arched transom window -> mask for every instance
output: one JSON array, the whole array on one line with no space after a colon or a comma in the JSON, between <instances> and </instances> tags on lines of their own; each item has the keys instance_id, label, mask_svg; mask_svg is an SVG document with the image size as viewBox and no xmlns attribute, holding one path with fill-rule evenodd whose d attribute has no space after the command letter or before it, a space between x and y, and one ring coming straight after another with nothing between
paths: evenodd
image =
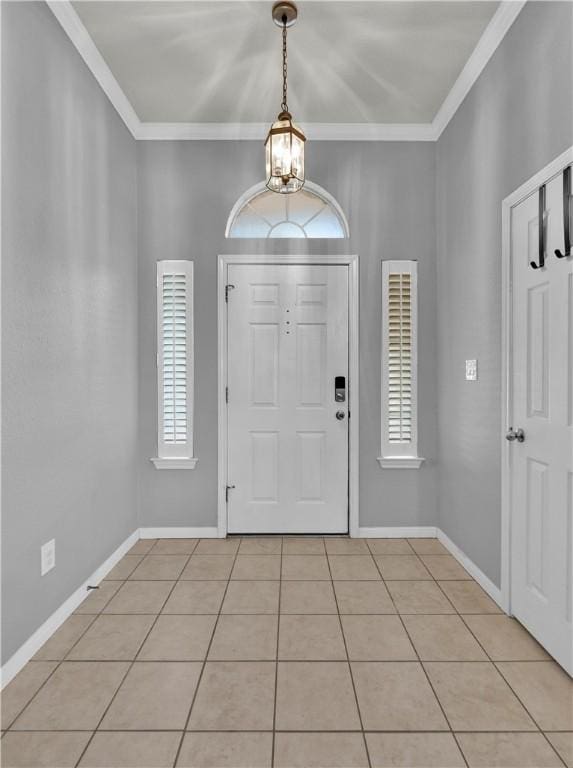
<instances>
[{"instance_id":1,"label":"arched transom window","mask_svg":"<svg viewBox=\"0 0 573 768\"><path fill-rule=\"evenodd\" d=\"M235 205L227 222L226 237L231 238L344 238L350 236L345 215L336 200L325 190L307 180L302 190L292 194L278 194L267 189L264 183L257 184L242 195Z\"/></svg>"}]
</instances>

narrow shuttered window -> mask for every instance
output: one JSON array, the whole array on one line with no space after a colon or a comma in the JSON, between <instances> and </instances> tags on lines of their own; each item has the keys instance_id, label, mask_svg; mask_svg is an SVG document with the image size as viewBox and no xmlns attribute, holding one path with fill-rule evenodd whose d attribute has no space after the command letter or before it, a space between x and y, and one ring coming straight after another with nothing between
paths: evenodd
<instances>
[{"instance_id":1,"label":"narrow shuttered window","mask_svg":"<svg viewBox=\"0 0 573 768\"><path fill-rule=\"evenodd\" d=\"M388 441L392 444L411 444L412 432L412 359L411 286L412 281L410 272L390 271L388 275L388 304L387 308L388 342L387 378L386 384L388 403L387 423Z\"/></svg>"},{"instance_id":2,"label":"narrow shuttered window","mask_svg":"<svg viewBox=\"0 0 573 768\"><path fill-rule=\"evenodd\" d=\"M157 265L157 356L158 378L158 458L153 461L158 468L192 468L195 463L193 456L193 264L189 261L159 261Z\"/></svg>"},{"instance_id":3,"label":"narrow shuttered window","mask_svg":"<svg viewBox=\"0 0 573 768\"><path fill-rule=\"evenodd\" d=\"M417 407L416 372L417 350L417 261L384 261L382 265L382 407L381 442L382 450L381 465L398 468L418 467L421 463L417 449Z\"/></svg>"}]
</instances>

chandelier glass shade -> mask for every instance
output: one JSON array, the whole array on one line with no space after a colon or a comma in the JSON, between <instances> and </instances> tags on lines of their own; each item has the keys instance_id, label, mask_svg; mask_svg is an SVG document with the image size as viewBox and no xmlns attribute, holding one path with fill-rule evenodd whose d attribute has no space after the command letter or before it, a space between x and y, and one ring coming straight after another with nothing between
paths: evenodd
<instances>
[{"instance_id":1,"label":"chandelier glass shade","mask_svg":"<svg viewBox=\"0 0 573 768\"><path fill-rule=\"evenodd\" d=\"M266 184L270 190L281 193L288 193L295 192L302 188L305 179L304 164L304 150L305 138L303 133L295 125L289 112L281 112L276 122L271 126L266 142Z\"/></svg>"},{"instance_id":2,"label":"chandelier glass shade","mask_svg":"<svg viewBox=\"0 0 573 768\"><path fill-rule=\"evenodd\" d=\"M306 138L300 129L294 123L287 104L287 26L293 24L297 16L297 10L293 3L287 2L277 2L273 8L273 20L282 27L283 43L283 90L282 109L276 121L272 125L265 141L266 163L266 186L272 191L283 194L294 193L303 187L305 179L305 160L304 155Z\"/></svg>"}]
</instances>

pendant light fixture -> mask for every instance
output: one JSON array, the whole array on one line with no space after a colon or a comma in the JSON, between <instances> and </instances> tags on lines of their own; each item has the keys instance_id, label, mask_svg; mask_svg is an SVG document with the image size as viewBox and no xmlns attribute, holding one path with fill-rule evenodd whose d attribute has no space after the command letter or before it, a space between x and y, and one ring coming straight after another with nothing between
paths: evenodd
<instances>
[{"instance_id":1,"label":"pendant light fixture","mask_svg":"<svg viewBox=\"0 0 573 768\"><path fill-rule=\"evenodd\" d=\"M298 13L296 5L292 2L285 0L275 3L272 10L272 16L275 23L282 28L283 88L281 111L276 121L272 125L267 136L265 144L266 154L266 186L272 191L285 194L295 192L302 188L305 179L304 164L304 149L306 138L302 132L293 122L287 103L287 28L295 23Z\"/></svg>"}]
</instances>

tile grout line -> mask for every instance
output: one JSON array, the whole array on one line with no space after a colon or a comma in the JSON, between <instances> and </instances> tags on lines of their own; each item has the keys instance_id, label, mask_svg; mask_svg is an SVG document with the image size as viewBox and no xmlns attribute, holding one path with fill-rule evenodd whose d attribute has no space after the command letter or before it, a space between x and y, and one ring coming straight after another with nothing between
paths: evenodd
<instances>
[{"instance_id":1,"label":"tile grout line","mask_svg":"<svg viewBox=\"0 0 573 768\"><path fill-rule=\"evenodd\" d=\"M142 731L131 729L118 730L106 728L100 728L97 733L107 733L111 734L124 733L181 733L180 728L149 728ZM448 734L445 730L439 731L423 729L412 731L373 728L367 729L365 733L394 734L423 733L421 734ZM487 730L478 731L462 729L455 732L459 734L481 734L496 735L508 733L518 735L522 734L531 735L536 735L536 731L528 731L509 729L503 731ZM270 730L250 729L235 730L231 729L219 729L215 730L202 728L190 731L186 733L204 733L208 734L219 733L228 733L232 734L243 733L270 733ZM315 733L319 734L328 733L339 733L358 734L362 731L343 728L335 730L326 731L318 729L308 729L303 731L295 729L280 729L278 733ZM60 733L92 733L91 729L67 729L63 730L29 729L13 732L11 734L38 733L45 733L49 734ZM571 734L572 730L550 730L546 733Z\"/></svg>"},{"instance_id":2,"label":"tile grout line","mask_svg":"<svg viewBox=\"0 0 573 768\"><path fill-rule=\"evenodd\" d=\"M439 580L433 577L438 588L454 609L455 613L474 638L479 646L485 654L487 658L498 674L504 681L523 708L537 729L537 732L541 733L551 748L558 756L561 761L561 758L545 734L541 729L537 721L532 715L521 699L502 673L498 668L495 662L481 642L464 619L462 614L458 609L454 602L450 599L439 581L446 581L443 579ZM472 615L507 615L503 613L499 614L495 613L485 613ZM456 735L454 734L455 740L463 754ZM478 584L472 577L469 581ZM464 662L449 662L452 663L466 663ZM448 581L460 581L458 580L445 580ZM480 585L477 586L483 591ZM488 663L483 661L480 663ZM422 662L425 673L425 668Z\"/></svg>"},{"instance_id":3,"label":"tile grout line","mask_svg":"<svg viewBox=\"0 0 573 768\"><path fill-rule=\"evenodd\" d=\"M197 546L197 542L191 552L187 557L185 564L182 568L178 578L174 580L170 590L164 600L142 641L133 659L128 663L128 667L113 695L105 708L103 713L75 764L78 767L92 742L100 726L122 687L135 664L137 656L151 633L161 615L161 613L172 593L191 557ZM129 575L128 578L125 583L129 580Z\"/></svg>"},{"instance_id":4,"label":"tile grout line","mask_svg":"<svg viewBox=\"0 0 573 768\"><path fill-rule=\"evenodd\" d=\"M542 729L537 721L533 716L529 709L522 700L498 667L496 663L492 661L494 667L506 684L520 703L538 730L549 746L566 767L565 761L561 757ZM545 661L540 663L546 663Z\"/></svg>"},{"instance_id":5,"label":"tile grout line","mask_svg":"<svg viewBox=\"0 0 573 768\"><path fill-rule=\"evenodd\" d=\"M133 573L146 558L153 555L153 551L159 540L156 540L151 546L147 553L144 553L139 561L125 579L119 580L121 585L117 591L109 597L99 612L92 615L88 614L76 614L83 616L91 616L91 620L85 629L68 649L62 659L55 659L56 665L50 674L38 689L31 697L10 723L7 730L9 730L27 707L38 694L65 661L73 661L76 663L95 661L115 661L111 659L77 660L69 659L68 656L94 624L102 615L121 616L148 615L155 616L155 621L152 622L147 633L141 642L134 658L129 664L129 668L122 679L111 700L105 710L95 730L87 729L78 730L73 732L87 733L91 733L91 737L88 741L79 758L79 762L83 758L97 731L114 733L114 730L100 729L99 726L116 697L132 667L137 662L137 657L161 615L172 615L162 613L166 604L177 584L181 582L195 582L199 583L207 580L187 579L182 579L182 575L198 545L199 540L195 542L193 549L189 555L187 555L186 561L179 575L173 584L158 613L144 614L104 614L105 609L125 584L131 581L151 582L172 581L169 579L140 579L142 580L130 579ZM556 754L561 764L562 758L547 737L545 731L543 731L539 725L503 674L498 668L497 663L485 649L466 621L463 615L452 602L454 613L445 615L456 615L462 622L483 652L485 653L486 659L482 660L475 660L475 663L486 663L489 661L503 680L529 716L537 729L544 737L552 751ZM213 639L215 631L222 613L222 608L232 577L232 571L240 551L241 544L240 542L233 558L233 564L229 576L225 581L226 585L214 625L212 631L208 649L204 658L200 675L197 682L185 727L181 736L175 760L179 759L180 750L186 733L186 729L191 715L191 711L195 701L205 666ZM282 562L284 545L281 537L280 565L279 578L279 605L277 615L277 620L278 624L277 631L277 649L275 663L275 681L273 727L273 748L272 759L274 764L274 750L276 726L276 713L277 693L278 671L278 648L280 637L281 603L282 583ZM335 581L332 577L332 573L328 553L325 553L329 570L330 578L329 582L334 592L335 600L337 609L337 613L344 643L354 691L364 740L365 740L365 734L359 705L350 662L346 640L344 633L338 600L334 588ZM396 608L396 612L413 647L417 658L425 674L443 713L451 732L459 747L455 732L453 731L439 699L429 679L426 671L424 665L413 642L402 618L402 614ZM476 583L474 579L463 580L461 579L443 579L439 580L430 572L431 579L399 579L395 581L425 581L427 583L434 581L449 604L451 602L444 590L440 581L464 581ZM375 567L382 577L382 584L388 589L388 584L382 575L380 569L372 551L368 545L369 552L365 552L364 555L370 554L370 558L374 559ZM356 583L372 583L371 579L341 579L340 581L348 581ZM150 732L179 732L179 729L144 729ZM525 659L522 663L539 663L539 661L550 664L552 660ZM240 579L236 582L247 581L256 581L260 582L271 581L278 581L275 579ZM311 582L322 581L311 579L296 579L288 581L299 582L309 581ZM468 615L497 615L502 616L505 614L492 614L486 611L485 613L467 614ZM425 566L421 557L417 552L413 552L414 556ZM395 608L395 603L391 593L388 591L391 601ZM474 733L474 731L468 730L463 730L458 733ZM524 733L518 729L517 731L502 731L510 733ZM33 663L52 660L37 659L36 662L32 658ZM57 733L57 730L40 731L38 732ZM482 733L503 733L500 731L485 731ZM520 660L510 659L508 663L516 663ZM378 731L374 730L371 732L387 733L393 731ZM370 760L366 740L365 742L369 762ZM444 660L442 663L457 663L455 662ZM206 581L224 581L217 579L210 579ZM357 615L378 615L367 613L365 614L354 614ZM245 614L232 614L235 615L254 615L250 613ZM318 662L322 661L328 663L326 659L316 660ZM303 614L287 614L290 615L308 615L308 613ZM559 732L567 733L570 731L566 730L564 731L554 731ZM299 731L286 731L284 732L297 733ZM20 733L34 732L24 730ZM237 731L226 731L229 733L237 733ZM191 614L172 614L175 615L193 615ZM167 553L167 557L176 555ZM258 730L250 731L256 733L261 732ZM440 556L448 557L447 553ZM208 615L212 616L214 614L199 614L202 615ZM421 615L419 614L403 614L406 615ZM182 659L181 662L185 663L188 661ZM117 661L127 661L124 659L119 659ZM347 731L354 734L357 731ZM460 749L465 760L464 752ZM421 614L428 616L435 614ZM435 733L435 731L428 731L428 733ZM395 733L402 733L400 730ZM354 553L344 553L353 555ZM213 731L203 731L209 733ZM322 731L315 731L314 732L319 733ZM163 554L155 556L164 556ZM144 660L139 663L145 663ZM394 581L391 578L390 582ZM256 661L254 658L252 661Z\"/></svg>"},{"instance_id":6,"label":"tile grout line","mask_svg":"<svg viewBox=\"0 0 573 768\"><path fill-rule=\"evenodd\" d=\"M51 660L56 662L56 665L52 671L37 690L32 695L18 712L7 727L3 731L4 733L11 729L15 722L23 713L26 708L31 704L33 700L40 692L60 667L68 655L82 638L102 613L105 608L121 588L121 585L116 591L105 603L99 613L93 615L93 619L83 632L66 652L62 658L58 660ZM122 587L133 571L140 564L137 563L126 579L121 582ZM70 615L92 615L90 614L76 614L75 612ZM25 666L31 662L35 662L32 657ZM48 659L45 663L51 663ZM105 581L105 577L102 581Z\"/></svg>"},{"instance_id":7,"label":"tile grout line","mask_svg":"<svg viewBox=\"0 0 573 768\"><path fill-rule=\"evenodd\" d=\"M277 698L278 686L279 643L280 634L281 612L282 582L282 567L283 557L284 539L281 535L280 542L281 540L280 555L278 604L277 611L277 630L276 647L275 670L274 696L273 719L272 733L271 754L271 768L274 768L275 762L276 728Z\"/></svg>"},{"instance_id":8,"label":"tile grout line","mask_svg":"<svg viewBox=\"0 0 573 768\"><path fill-rule=\"evenodd\" d=\"M177 664L201 663L202 659L191 658L193 659L135 659L138 664L164 663ZM104 663L128 663L132 659L111 658L107 659L89 658L87 659L64 659L65 663L84 664L97 662ZM435 660L427 659L422 662L440 665L451 664L488 664L490 660ZM372 659L355 659L355 663L383 663L404 664L411 663L412 659ZM337 660L320 658L314 659L280 659L283 664L306 662L311 662L315 664L330 663ZM264 658L260 659L252 658L239 659L235 658L221 659L213 659L209 661L252 663L265 661L272 662L273 659ZM535 664L533 663L551 664L552 660L535 662L530 660L512 660L504 663ZM325 614L306 614L282 614L286 616L295 616L299 617L316 616L323 617L336 615L335 613ZM251 614L222 614L226 616L239 616L243 617L250 616L273 616L277 614L249 613ZM341 616L395 616L396 614L341 614ZM453 614L414 614L418 616L453 616ZM218 614L180 614L187 616L215 616ZM42 663L58 663L58 660L50 660ZM560 730L549 728L548 732L557 732ZM128 616L139 616L144 614L129 614ZM170 616L176 614L161 614L161 616ZM120 614L106 614L116 616ZM562 732L571 732L566 729Z\"/></svg>"},{"instance_id":9,"label":"tile grout line","mask_svg":"<svg viewBox=\"0 0 573 768\"><path fill-rule=\"evenodd\" d=\"M219 607L205 654L190 705L181 735L180 741L173 762L173 766L176 766L179 759L184 740L186 735L192 712L199 690L207 661L214 637L222 612L223 606L231 580L233 571L239 552L242 541L242 537L238 537L238 545L234 554L233 561ZM225 541L233 539L225 538L217 541Z\"/></svg>"},{"instance_id":10,"label":"tile grout line","mask_svg":"<svg viewBox=\"0 0 573 768\"><path fill-rule=\"evenodd\" d=\"M5 728L3 728L3 735L11 730L17 719L22 715L24 711L45 686L59 668L65 659L66 655L71 651L97 619L99 614L96 614L85 630L61 659L45 660L38 660L30 659L20 672L21 672L31 663L56 663L53 669L37 690L30 696Z\"/></svg>"},{"instance_id":11,"label":"tile grout line","mask_svg":"<svg viewBox=\"0 0 573 768\"><path fill-rule=\"evenodd\" d=\"M338 601L334 584L326 542L324 542L326 553L327 565L329 570L331 587L333 592L337 611L337 615L346 655L346 661L350 677L360 724L361 732L369 768L373 767L372 766L363 720L351 663L341 617Z\"/></svg>"},{"instance_id":12,"label":"tile grout line","mask_svg":"<svg viewBox=\"0 0 573 768\"><path fill-rule=\"evenodd\" d=\"M323 735L327 733L331 734L336 733L352 735L356 734L357 730L339 729L327 732L323 730L300 730L284 729L279 732L297 736L311 734ZM526 735L533 733L511 729L500 732L491 730L483 731L476 731L464 729L456 733L474 735L490 735L494 736L502 734ZM141 732L133 730L121 731L105 729L99 729L94 733L87 729L70 731L66 729L66 733L86 733L91 734L88 744L91 742L95 733L106 733L113 735L121 732L134 735ZM217 729L218 733L234 735L245 733L258 735L266 732L259 729L242 729L241 731L233 730ZM402 730L371 729L367 732L374 734L386 735L391 734L401 736L407 735L409 732ZM179 729L148 729L142 732L150 734L176 734L180 733ZM557 758L561 766L567 768L567 764L543 732L553 753ZM43 733L48 734L61 733L61 731L35 729L31 731L22 730L17 733ZM411 733L430 736L437 733L445 733L432 730L417 730ZM192 733L214 735L214 731L210 729L198 729ZM368 763L370 767L370 757L365 737L365 731L361 729L365 744ZM464 752L460 747L455 733L452 733L454 738L466 765L467 765ZM570 734L571 730L561 730L548 732L552 733L559 733ZM79 759L81 760L87 749L87 744ZM190 732L184 729L182 739ZM179 748L176 754L174 765L179 757Z\"/></svg>"},{"instance_id":13,"label":"tile grout line","mask_svg":"<svg viewBox=\"0 0 573 768\"><path fill-rule=\"evenodd\" d=\"M528 708L511 685L498 667L495 661L490 655L470 626L464 619L463 615L457 608L453 601L450 601L458 617L474 638L479 646L485 654L490 663L498 674L508 687L531 720L536 727L538 733L540 733L553 751L565 767L565 763L549 740L537 721L532 715ZM507 614L503 613L471 614L466 615L478 615L507 616ZM447 599L449 598L436 578L435 580L437 585ZM532 733L536 731L526 731L524 733ZM452 663L466 663L464 662L449 662ZM474 578L472 581L477 584ZM479 588L483 590L478 583ZM480 663L488 663L483 661Z\"/></svg>"},{"instance_id":14,"label":"tile grout line","mask_svg":"<svg viewBox=\"0 0 573 768\"><path fill-rule=\"evenodd\" d=\"M77 665L99 663L121 663L131 662L133 659L117 658L88 658L84 659L64 659L65 663L72 663ZM176 664L201 663L203 658L165 659L157 658L143 659L139 658L134 660L139 664L163 663ZM456 659L452 660L438 660L426 659L421 662L438 665L455 664L466 664L470 665L489 664L489 659L473 660ZM353 659L357 663L379 663L406 664L411 663L413 659L364 658L366 659ZM271 662L275 659L263 658L242 658L230 657L228 658L215 658L209 660L213 662L229 662L251 663L267 661ZM292 658L290 659L280 659L281 663L286 664L305 662L311 662L315 664L331 663L337 659L311 658L298 659ZM236 617L252 617L277 616L276 612L272 614L250 613L252 614L223 614L223 616ZM308 616L319 617L336 616L336 613L322 614L303 613L305 614L281 614L286 617L294 616L303 618ZM371 617L375 616L384 617L394 616L398 614L341 614L342 617ZM530 660L512 660L506 663L532 664L536 663L550 665L552 660L535 662ZM207 616L214 616L218 614L184 614L191 617L196 615ZM419 616L444 616L444 614L415 614ZM558 731L561 729L547 728L548 732ZM41 663L58 663L57 659ZM169 618L172 614L160 614ZM131 614L130 616L138 616L142 614ZM453 617L453 613L445 616ZM570 732L570 728L563 731Z\"/></svg>"},{"instance_id":15,"label":"tile grout line","mask_svg":"<svg viewBox=\"0 0 573 768\"><path fill-rule=\"evenodd\" d=\"M418 651L413 641L391 593L388 588L376 561L374 562L380 574L383 583L387 590L391 600L394 605L397 615L414 651L420 667L425 677L437 703L448 726L451 735L457 746L466 766L470 766L455 734L450 721L429 677Z\"/></svg>"},{"instance_id":16,"label":"tile grout line","mask_svg":"<svg viewBox=\"0 0 573 768\"><path fill-rule=\"evenodd\" d=\"M37 653L41 652L43 646L38 650L34 657L28 661L32 662L36 661L57 662L58 666L63 662L92 626L101 614L101 612L97 614L71 614L44 644L45 645L50 641L61 627L66 622L75 615L82 616L87 616L91 617L91 620L87 626L63 655L61 658L45 659L36 659ZM114 595L112 595L104 606L107 605ZM53 670L55 671L57 667Z\"/></svg>"}]
</instances>

